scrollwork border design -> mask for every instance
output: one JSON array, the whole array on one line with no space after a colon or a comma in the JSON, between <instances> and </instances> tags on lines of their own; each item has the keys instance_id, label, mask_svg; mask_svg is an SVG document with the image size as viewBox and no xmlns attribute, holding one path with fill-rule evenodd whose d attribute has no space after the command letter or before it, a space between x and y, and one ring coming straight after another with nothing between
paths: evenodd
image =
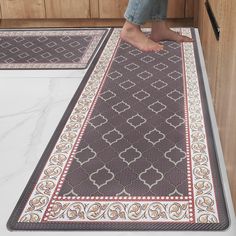
<instances>
[{"instance_id":1,"label":"scrollwork border design","mask_svg":"<svg viewBox=\"0 0 236 236\"><path fill-rule=\"evenodd\" d=\"M94 102L94 99L106 72L110 62L106 58L112 58L119 40L120 29L115 29L110 38L75 107L63 130L61 135L40 177L38 182L31 195L19 219L19 222L61 222L100 221L104 222L108 221L143 222L179 222L202 223L217 223L219 220L217 212L216 202L207 146L206 135L202 110L198 81L198 77L195 65L195 59L193 46L189 43L183 44L184 60L184 65L188 97L187 102L188 108L190 143L190 151L192 170L191 176L192 178L193 192L189 191L189 197L176 199L172 198L169 200L164 199L156 200L139 200L109 200L103 201L99 200L77 200L63 199L59 200L58 195L62 182L60 182L61 178L65 177L68 166L71 164L70 156L77 140L77 134L83 132L82 128L90 109ZM191 29L182 29L182 33L191 37ZM194 202L194 211L193 213L189 203Z\"/></svg>"},{"instance_id":2,"label":"scrollwork border design","mask_svg":"<svg viewBox=\"0 0 236 236\"><path fill-rule=\"evenodd\" d=\"M203 110L201 98L198 74L196 65L196 61L195 56L194 47L192 43L183 43L184 66L186 79L187 88L189 125L190 141L191 145L190 149L191 157L192 170L193 194L194 206L195 212L190 214L190 218L193 214L196 223L219 223L219 218L218 213L215 193L212 173L209 155L206 131ZM191 37L191 29L187 28L182 28L182 34Z\"/></svg>"}]
</instances>

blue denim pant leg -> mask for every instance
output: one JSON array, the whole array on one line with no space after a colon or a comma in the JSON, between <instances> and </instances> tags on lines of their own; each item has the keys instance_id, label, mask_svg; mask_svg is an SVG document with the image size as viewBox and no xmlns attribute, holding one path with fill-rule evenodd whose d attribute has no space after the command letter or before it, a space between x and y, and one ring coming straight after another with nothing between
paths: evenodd
<instances>
[{"instance_id":1,"label":"blue denim pant leg","mask_svg":"<svg viewBox=\"0 0 236 236\"><path fill-rule=\"evenodd\" d=\"M124 16L126 20L134 24L140 25L144 23L148 20L165 20L167 12L168 0L129 0L128 6L127 8Z\"/></svg>"},{"instance_id":2,"label":"blue denim pant leg","mask_svg":"<svg viewBox=\"0 0 236 236\"><path fill-rule=\"evenodd\" d=\"M152 0L157 3L155 4L154 4L152 13L151 14L151 18L149 19L153 20L156 20L161 21L166 19L167 15L168 4L168 0Z\"/></svg>"}]
</instances>

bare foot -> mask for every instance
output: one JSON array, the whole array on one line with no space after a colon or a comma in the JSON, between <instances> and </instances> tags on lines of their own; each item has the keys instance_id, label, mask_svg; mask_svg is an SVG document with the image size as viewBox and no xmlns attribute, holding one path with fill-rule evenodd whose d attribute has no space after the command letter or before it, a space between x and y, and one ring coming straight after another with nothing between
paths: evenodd
<instances>
[{"instance_id":1,"label":"bare foot","mask_svg":"<svg viewBox=\"0 0 236 236\"><path fill-rule=\"evenodd\" d=\"M126 21L126 22L123 27L121 33L121 39L129 43L142 51L146 52L155 51L160 51L162 48L163 50L163 45L159 44L160 43L155 42L149 38L145 36L145 34L141 31L140 26L132 24L132 23Z\"/></svg>"},{"instance_id":2,"label":"bare foot","mask_svg":"<svg viewBox=\"0 0 236 236\"><path fill-rule=\"evenodd\" d=\"M150 37L153 41L158 42L162 41L163 40L167 40L174 41L178 43L187 42L193 42L193 39L186 36L184 36L168 28L165 22L163 21L156 21L158 22L154 22L152 26L152 31Z\"/></svg>"}]
</instances>

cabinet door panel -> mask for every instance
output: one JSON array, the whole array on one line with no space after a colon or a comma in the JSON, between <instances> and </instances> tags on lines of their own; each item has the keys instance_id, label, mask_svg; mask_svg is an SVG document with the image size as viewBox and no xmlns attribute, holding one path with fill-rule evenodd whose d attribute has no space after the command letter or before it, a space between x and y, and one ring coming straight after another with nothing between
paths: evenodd
<instances>
[{"instance_id":1,"label":"cabinet door panel","mask_svg":"<svg viewBox=\"0 0 236 236\"><path fill-rule=\"evenodd\" d=\"M47 18L90 18L90 11L89 6L90 8L90 4L89 0L45 0L46 6L46 12Z\"/></svg>"},{"instance_id":2,"label":"cabinet door panel","mask_svg":"<svg viewBox=\"0 0 236 236\"><path fill-rule=\"evenodd\" d=\"M205 61L206 65L209 82L212 96L214 103L215 101L216 88L217 80L216 82L217 74L218 55L219 51L219 43L216 39L210 20L207 12L205 6L205 0L200 0L199 3L199 29L204 56Z\"/></svg>"},{"instance_id":3,"label":"cabinet door panel","mask_svg":"<svg viewBox=\"0 0 236 236\"><path fill-rule=\"evenodd\" d=\"M221 140L227 171L228 176L230 184L231 192L234 204L235 212L236 214L236 170L235 172L236 160L235 155L236 151L236 147L235 143L236 137L236 112L235 108L236 94L236 79L235 81L236 73L236 62L235 58L236 52L236 30L235 26L236 16L236 4L235 0L229 0L225 1L222 1L221 10L221 17L220 21L221 27L220 48L218 68L218 79L217 83L216 104L216 113Z\"/></svg>"},{"instance_id":4,"label":"cabinet door panel","mask_svg":"<svg viewBox=\"0 0 236 236\"><path fill-rule=\"evenodd\" d=\"M128 0L99 0L99 12L100 18L123 18L124 13L128 3Z\"/></svg>"},{"instance_id":5,"label":"cabinet door panel","mask_svg":"<svg viewBox=\"0 0 236 236\"><path fill-rule=\"evenodd\" d=\"M222 1L216 0L208 0L209 3L211 7L215 17L218 23L219 24L220 24L222 20L221 13Z\"/></svg>"},{"instance_id":6,"label":"cabinet door panel","mask_svg":"<svg viewBox=\"0 0 236 236\"><path fill-rule=\"evenodd\" d=\"M99 10L100 18L123 18L124 13L128 3L128 0L99 0ZM185 0L169 0L168 13L168 17L171 18L184 18L185 14Z\"/></svg>"},{"instance_id":7,"label":"cabinet door panel","mask_svg":"<svg viewBox=\"0 0 236 236\"><path fill-rule=\"evenodd\" d=\"M194 0L186 0L185 15L186 18L190 18L194 17Z\"/></svg>"},{"instance_id":8,"label":"cabinet door panel","mask_svg":"<svg viewBox=\"0 0 236 236\"><path fill-rule=\"evenodd\" d=\"M168 8L168 15L167 13L168 18L184 18L185 16L185 0L169 0L168 3L169 1Z\"/></svg>"},{"instance_id":9,"label":"cabinet door panel","mask_svg":"<svg viewBox=\"0 0 236 236\"><path fill-rule=\"evenodd\" d=\"M45 18L45 11L44 0L33 0L35 1L27 0L0 0L2 14L2 18L5 19L22 19L41 18Z\"/></svg>"},{"instance_id":10,"label":"cabinet door panel","mask_svg":"<svg viewBox=\"0 0 236 236\"><path fill-rule=\"evenodd\" d=\"M90 14L91 18L99 18L99 0L90 0Z\"/></svg>"}]
</instances>

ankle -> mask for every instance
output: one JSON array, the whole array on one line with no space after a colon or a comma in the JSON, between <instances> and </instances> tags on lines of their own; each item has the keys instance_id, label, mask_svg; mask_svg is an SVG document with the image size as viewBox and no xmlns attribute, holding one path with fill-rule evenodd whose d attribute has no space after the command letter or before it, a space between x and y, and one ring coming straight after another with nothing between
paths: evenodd
<instances>
[{"instance_id":1,"label":"ankle","mask_svg":"<svg viewBox=\"0 0 236 236\"><path fill-rule=\"evenodd\" d=\"M161 32L165 31L169 29L165 21L154 21L152 24L152 28L151 32L155 34Z\"/></svg>"},{"instance_id":2,"label":"ankle","mask_svg":"<svg viewBox=\"0 0 236 236\"><path fill-rule=\"evenodd\" d=\"M152 28L167 28L167 26L166 21L162 20L164 21L153 21L152 24Z\"/></svg>"},{"instance_id":3,"label":"ankle","mask_svg":"<svg viewBox=\"0 0 236 236\"><path fill-rule=\"evenodd\" d=\"M123 27L123 31L130 32L131 32L135 31L140 30L140 25L136 25L131 23L127 21L126 21Z\"/></svg>"}]
</instances>

